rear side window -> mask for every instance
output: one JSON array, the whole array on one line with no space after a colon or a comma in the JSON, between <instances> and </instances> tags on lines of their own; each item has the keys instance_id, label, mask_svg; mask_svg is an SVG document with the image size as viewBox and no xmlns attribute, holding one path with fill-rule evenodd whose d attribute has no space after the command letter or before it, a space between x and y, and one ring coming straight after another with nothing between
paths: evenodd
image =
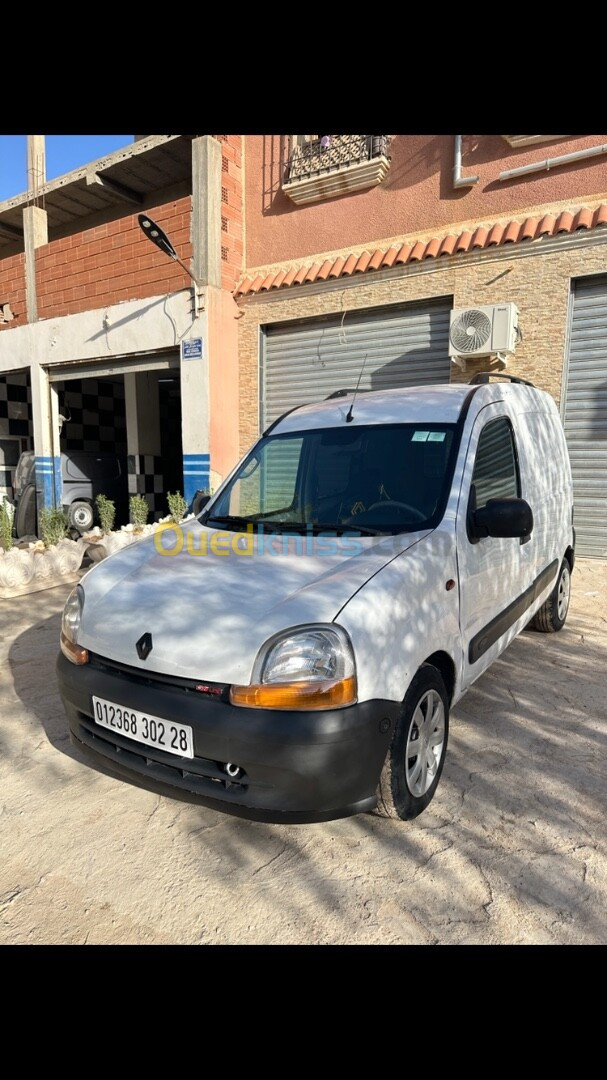
<instances>
[{"instance_id":1,"label":"rear side window","mask_svg":"<svg viewBox=\"0 0 607 1080\"><path fill-rule=\"evenodd\" d=\"M491 498L520 497L520 483L513 429L508 419L501 418L489 422L482 430L478 445L472 480L476 490L476 507L482 509Z\"/></svg>"}]
</instances>

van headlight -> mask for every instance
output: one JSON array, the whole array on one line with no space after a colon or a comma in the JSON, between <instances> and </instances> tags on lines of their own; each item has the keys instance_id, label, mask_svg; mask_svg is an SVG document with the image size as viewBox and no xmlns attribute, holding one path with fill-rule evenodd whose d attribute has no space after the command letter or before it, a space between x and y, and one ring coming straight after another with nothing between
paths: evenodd
<instances>
[{"instance_id":1,"label":"van headlight","mask_svg":"<svg viewBox=\"0 0 607 1080\"><path fill-rule=\"evenodd\" d=\"M80 626L84 601L84 590L80 584L70 594L65 605L62 620L60 642L61 650L68 660L77 665L82 665L87 663L89 659L88 651L77 644L77 637Z\"/></svg>"},{"instance_id":2,"label":"van headlight","mask_svg":"<svg viewBox=\"0 0 607 1080\"><path fill-rule=\"evenodd\" d=\"M259 652L254 665L251 684L247 686L232 686L230 692L231 704L252 707L297 710L320 710L347 706L355 703L357 696L356 668L352 646L347 634L341 627L330 624L314 624L293 628L272 637Z\"/></svg>"}]
</instances>

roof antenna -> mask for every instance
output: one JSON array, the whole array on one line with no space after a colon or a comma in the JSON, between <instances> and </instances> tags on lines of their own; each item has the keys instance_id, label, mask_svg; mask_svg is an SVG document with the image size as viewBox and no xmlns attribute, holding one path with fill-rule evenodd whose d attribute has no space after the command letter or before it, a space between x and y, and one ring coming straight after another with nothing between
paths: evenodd
<instances>
[{"instance_id":1,"label":"roof antenna","mask_svg":"<svg viewBox=\"0 0 607 1080\"><path fill-rule=\"evenodd\" d=\"M357 384L352 401L350 407L346 416L346 422L351 422L353 419L353 408L359 388L362 376L365 366L368 353L367 353L364 358Z\"/></svg>"}]
</instances>

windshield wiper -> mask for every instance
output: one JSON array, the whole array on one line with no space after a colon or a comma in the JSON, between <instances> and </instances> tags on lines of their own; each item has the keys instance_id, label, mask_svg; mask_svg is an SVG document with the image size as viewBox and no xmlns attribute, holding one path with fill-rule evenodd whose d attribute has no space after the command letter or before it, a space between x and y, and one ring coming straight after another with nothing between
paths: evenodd
<instances>
[{"instance_id":1,"label":"windshield wiper","mask_svg":"<svg viewBox=\"0 0 607 1080\"><path fill-rule=\"evenodd\" d=\"M227 525L232 524L242 528L254 523L250 518L242 517L235 515L214 515L211 513L203 519L203 524L207 524L211 521Z\"/></svg>"}]
</instances>

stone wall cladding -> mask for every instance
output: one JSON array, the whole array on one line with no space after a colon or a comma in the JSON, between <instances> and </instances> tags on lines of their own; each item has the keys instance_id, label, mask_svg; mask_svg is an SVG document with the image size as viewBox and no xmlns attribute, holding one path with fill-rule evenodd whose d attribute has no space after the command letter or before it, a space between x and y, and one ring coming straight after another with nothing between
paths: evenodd
<instances>
[{"instance_id":1,"label":"stone wall cladding","mask_svg":"<svg viewBox=\"0 0 607 1080\"><path fill-rule=\"evenodd\" d=\"M398 271L363 275L329 284L304 286L255 296L239 302L244 315L239 322L240 405L240 446L243 454L259 434L259 327L281 321L340 313L344 310L379 307L388 304L452 296L455 308L512 301L519 307L523 339L508 362L507 371L530 379L538 386L548 391L560 402L571 284L571 279L607 272L607 235L601 230L595 238L585 237L585 243L542 250L542 240L481 255L462 255L410 266ZM451 379L455 382L467 382L476 371L487 369L487 359L467 361L466 373L452 364Z\"/></svg>"}]
</instances>

